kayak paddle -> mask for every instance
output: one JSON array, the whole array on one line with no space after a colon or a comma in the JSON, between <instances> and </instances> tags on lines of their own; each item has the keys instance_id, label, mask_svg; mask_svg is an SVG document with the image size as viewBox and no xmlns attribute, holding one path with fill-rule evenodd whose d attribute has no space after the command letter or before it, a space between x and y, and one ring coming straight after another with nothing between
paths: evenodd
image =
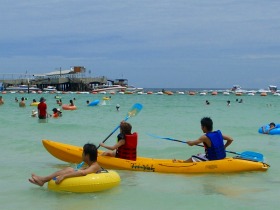
<instances>
[{"instance_id":1,"label":"kayak paddle","mask_svg":"<svg viewBox=\"0 0 280 210\"><path fill-rule=\"evenodd\" d=\"M134 117L135 116L141 111L143 107L142 104L138 103L135 103L131 108L127 114L124 120L125 121L127 121L130 117ZM120 128L120 124L101 142L103 143L109 139L113 134L114 133ZM79 163L76 167L77 169L81 168L84 164L84 162ZM98 148L97 149L101 146L100 145L96 147Z\"/></svg>"},{"instance_id":2,"label":"kayak paddle","mask_svg":"<svg viewBox=\"0 0 280 210\"><path fill-rule=\"evenodd\" d=\"M230 153L238 155L241 157L254 160L259 162L263 162L264 160L263 154L255 152L249 151L245 151L241 153L230 151L228 151L226 150L227 153ZM163 137L152 134L147 134L150 136L156 138L167 140L174 141L187 144L186 143L185 141L178 140L173 138L167 137ZM204 147L203 145L195 145L197 146Z\"/></svg>"},{"instance_id":3,"label":"kayak paddle","mask_svg":"<svg viewBox=\"0 0 280 210\"><path fill-rule=\"evenodd\" d=\"M135 116L141 111L143 106L142 105L142 104L137 103L135 104L134 104L127 114L127 115L124 120L125 121L127 121L130 117L134 117ZM115 132L120 128L120 123L104 140L101 142L103 143ZM98 149L100 146L100 145L96 148Z\"/></svg>"}]
</instances>

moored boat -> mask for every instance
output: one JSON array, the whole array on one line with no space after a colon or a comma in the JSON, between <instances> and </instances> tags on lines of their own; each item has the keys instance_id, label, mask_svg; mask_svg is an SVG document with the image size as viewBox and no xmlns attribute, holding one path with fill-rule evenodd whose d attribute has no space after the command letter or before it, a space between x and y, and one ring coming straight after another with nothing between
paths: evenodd
<instances>
[{"instance_id":1,"label":"moored boat","mask_svg":"<svg viewBox=\"0 0 280 210\"><path fill-rule=\"evenodd\" d=\"M54 86L48 86L45 88L43 88L43 91L55 91L53 92L57 91L56 87Z\"/></svg>"},{"instance_id":2,"label":"moored boat","mask_svg":"<svg viewBox=\"0 0 280 210\"><path fill-rule=\"evenodd\" d=\"M242 159L238 157L231 157L221 160L190 163L174 162L170 159L158 159L141 157L137 157L136 161L129 160L106 156L101 156L102 151L98 151L98 163L103 167L113 169L117 169L137 171L153 172L170 173L183 173L187 174L192 173L228 173L250 171L265 171L269 168L268 164L261 162L254 161L246 159ZM75 146L63 143L47 140L42 140L42 142L47 151L55 157L63 161L73 163L80 163L82 160L82 147Z\"/></svg>"},{"instance_id":3,"label":"moored boat","mask_svg":"<svg viewBox=\"0 0 280 210\"><path fill-rule=\"evenodd\" d=\"M27 90L32 91L36 91L41 90L35 85L19 85L17 86L9 86L5 88L7 92L8 91L29 91Z\"/></svg>"},{"instance_id":4,"label":"moored boat","mask_svg":"<svg viewBox=\"0 0 280 210\"><path fill-rule=\"evenodd\" d=\"M118 85L100 85L95 87L94 86L93 92L104 93L102 94L106 93L104 94L108 93L124 91L126 90L126 87L125 87Z\"/></svg>"}]
</instances>

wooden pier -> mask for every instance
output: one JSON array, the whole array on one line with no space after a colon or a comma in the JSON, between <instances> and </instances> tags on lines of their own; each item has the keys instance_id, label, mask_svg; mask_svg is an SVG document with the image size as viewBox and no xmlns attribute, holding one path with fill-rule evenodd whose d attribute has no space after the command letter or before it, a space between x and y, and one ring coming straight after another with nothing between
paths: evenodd
<instances>
[{"instance_id":1,"label":"wooden pier","mask_svg":"<svg viewBox=\"0 0 280 210\"><path fill-rule=\"evenodd\" d=\"M35 85L42 90L48 86L54 86L59 91L89 91L93 90L93 87L97 85L102 85L107 84L108 80L105 76L99 77L85 77L83 73L86 69L83 67L74 67L72 71L70 70L63 70L57 71L52 74L50 73L46 75L41 75L19 74L0 74L0 82L2 85L4 90L9 86L27 85L32 86L30 85Z\"/></svg>"}]
</instances>

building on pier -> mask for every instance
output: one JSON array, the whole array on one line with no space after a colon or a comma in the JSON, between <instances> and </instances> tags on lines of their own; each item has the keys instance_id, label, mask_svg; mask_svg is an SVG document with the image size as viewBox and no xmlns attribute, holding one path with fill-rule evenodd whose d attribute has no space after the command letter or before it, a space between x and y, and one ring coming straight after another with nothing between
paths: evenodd
<instances>
[{"instance_id":1,"label":"building on pier","mask_svg":"<svg viewBox=\"0 0 280 210\"><path fill-rule=\"evenodd\" d=\"M2 83L2 88L5 89L12 86L27 85L35 85L42 90L46 87L51 86L55 87L58 91L91 91L95 86L107 84L109 82L105 76L97 77L85 77L86 68L82 66L75 66L70 68L70 70L62 70L54 71L49 73L41 74L0 74L0 83Z\"/></svg>"}]
</instances>

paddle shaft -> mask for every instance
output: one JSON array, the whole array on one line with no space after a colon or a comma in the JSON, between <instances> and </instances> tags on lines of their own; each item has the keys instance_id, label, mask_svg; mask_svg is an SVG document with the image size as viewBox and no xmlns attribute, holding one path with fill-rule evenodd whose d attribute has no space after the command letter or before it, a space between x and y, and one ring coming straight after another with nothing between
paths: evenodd
<instances>
[{"instance_id":1,"label":"paddle shaft","mask_svg":"<svg viewBox=\"0 0 280 210\"><path fill-rule=\"evenodd\" d=\"M164 139L174 141L182 143L185 143L186 145L187 142L175 139L169 138L161 138ZM231 154L241 155L241 153L234 152L232 151L228 151L226 150L227 153L233 153ZM194 145L196 146L205 147L202 145Z\"/></svg>"},{"instance_id":2,"label":"paddle shaft","mask_svg":"<svg viewBox=\"0 0 280 210\"><path fill-rule=\"evenodd\" d=\"M120 128L120 125L118 125L106 138L101 142L104 143ZM129 119L130 115L127 115L125 119L123 120L126 121ZM97 150L100 146L99 144L97 147Z\"/></svg>"},{"instance_id":3,"label":"paddle shaft","mask_svg":"<svg viewBox=\"0 0 280 210\"><path fill-rule=\"evenodd\" d=\"M107 141L120 127L120 125L118 125L104 140L101 142L103 143ZM128 116L123 120L126 121L127 121L129 117ZM100 146L99 144L97 147L97 150Z\"/></svg>"},{"instance_id":4,"label":"paddle shaft","mask_svg":"<svg viewBox=\"0 0 280 210\"><path fill-rule=\"evenodd\" d=\"M245 158L253 159L254 161L258 161L263 162L264 158L262 154L260 153L258 153L250 151L246 151L241 153L230 151L225 150L225 152L235 154ZM149 135L156 138L163 139L167 140L174 141L182 143L188 143L185 141L183 141L168 137L162 137L151 134L147 134ZM204 147L203 145L195 145L197 146Z\"/></svg>"}]
</instances>

